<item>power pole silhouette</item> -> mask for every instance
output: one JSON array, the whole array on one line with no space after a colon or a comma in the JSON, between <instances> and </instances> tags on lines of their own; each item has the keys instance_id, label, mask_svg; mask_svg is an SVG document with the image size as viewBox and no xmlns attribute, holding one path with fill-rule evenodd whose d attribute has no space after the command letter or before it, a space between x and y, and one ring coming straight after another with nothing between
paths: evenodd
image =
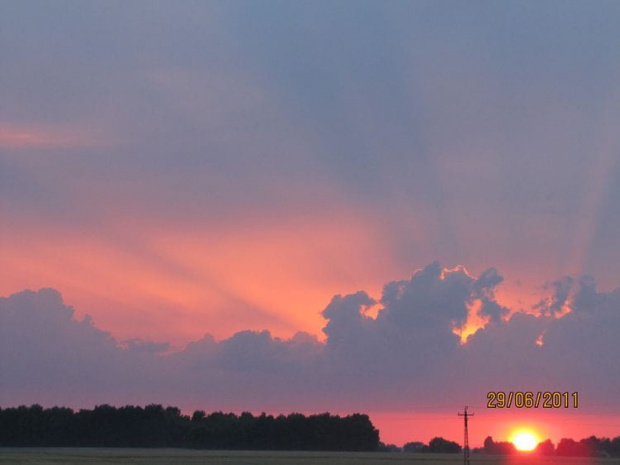
<instances>
[{"instance_id":1,"label":"power pole silhouette","mask_svg":"<svg viewBox=\"0 0 620 465\"><path fill-rule=\"evenodd\" d=\"M468 417L474 416L474 414L467 411L468 407L466 405L463 413L457 413L458 416L464 416L464 439L463 454L464 452L463 459L463 465L470 465L469 451L468 432Z\"/></svg>"}]
</instances>

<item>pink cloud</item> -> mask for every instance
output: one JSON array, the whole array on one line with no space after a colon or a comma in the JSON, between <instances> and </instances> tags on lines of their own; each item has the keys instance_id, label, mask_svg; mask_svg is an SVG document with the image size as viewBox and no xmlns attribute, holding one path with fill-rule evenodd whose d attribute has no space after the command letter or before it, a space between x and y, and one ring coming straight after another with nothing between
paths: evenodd
<instances>
[{"instance_id":1,"label":"pink cloud","mask_svg":"<svg viewBox=\"0 0 620 465\"><path fill-rule=\"evenodd\" d=\"M11 149L43 148L83 147L96 145L97 141L94 136L81 128L61 127L44 127L36 125L17 125L0 123L0 147Z\"/></svg>"}]
</instances>

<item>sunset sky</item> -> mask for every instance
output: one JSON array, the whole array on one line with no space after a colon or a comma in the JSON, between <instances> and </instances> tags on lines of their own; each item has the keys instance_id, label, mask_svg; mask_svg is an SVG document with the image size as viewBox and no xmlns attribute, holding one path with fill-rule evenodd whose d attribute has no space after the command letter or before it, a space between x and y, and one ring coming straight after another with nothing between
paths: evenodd
<instances>
[{"instance_id":1,"label":"sunset sky","mask_svg":"<svg viewBox=\"0 0 620 465\"><path fill-rule=\"evenodd\" d=\"M467 404L476 414L471 424L471 442L478 447L487 435L504 441L516 427L529 426L545 438L620 435L620 1L237 1L5 1L0 5L0 407L34 403L89 408L97 404L160 403L192 409L268 412L366 412L380 429L385 442L427 441L437 435L462 442L462 421L455 415ZM578 409L486 409L487 391L579 391Z\"/></svg>"}]
</instances>

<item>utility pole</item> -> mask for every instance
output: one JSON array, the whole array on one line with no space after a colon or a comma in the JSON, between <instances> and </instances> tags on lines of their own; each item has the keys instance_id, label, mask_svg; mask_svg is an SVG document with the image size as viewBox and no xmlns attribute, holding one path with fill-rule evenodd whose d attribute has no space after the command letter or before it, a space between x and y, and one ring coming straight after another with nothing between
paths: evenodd
<instances>
[{"instance_id":1,"label":"utility pole","mask_svg":"<svg viewBox=\"0 0 620 465\"><path fill-rule=\"evenodd\" d=\"M474 416L474 414L467 411L468 407L466 405L463 413L457 413L458 416L464 416L464 431L463 462L464 465L470 465L469 451L468 432L468 417Z\"/></svg>"}]
</instances>

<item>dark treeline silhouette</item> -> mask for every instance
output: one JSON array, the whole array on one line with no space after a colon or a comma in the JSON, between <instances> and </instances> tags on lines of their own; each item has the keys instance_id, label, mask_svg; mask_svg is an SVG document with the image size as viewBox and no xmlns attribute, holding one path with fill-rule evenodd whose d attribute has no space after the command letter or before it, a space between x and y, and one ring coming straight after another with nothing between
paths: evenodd
<instances>
[{"instance_id":1,"label":"dark treeline silhouette","mask_svg":"<svg viewBox=\"0 0 620 465\"><path fill-rule=\"evenodd\" d=\"M431 439L428 445L421 442L410 442L405 444L402 449L403 452L426 453L459 453L462 449L458 443L447 440L441 437L436 437Z\"/></svg>"},{"instance_id":2,"label":"dark treeline silhouette","mask_svg":"<svg viewBox=\"0 0 620 465\"><path fill-rule=\"evenodd\" d=\"M203 411L195 411L191 417L182 414L178 408L158 405L114 407L107 405L98 406L91 410L80 410L76 412L69 408L57 407L45 409L38 405L0 409L0 446L129 447L178 447L204 449L287 450L375 451L379 444L379 431L375 429L367 415L355 414L343 417L326 413L307 416L298 413L276 416L263 414L256 416L246 412L240 415L218 412L207 414Z\"/></svg>"},{"instance_id":3,"label":"dark treeline silhouette","mask_svg":"<svg viewBox=\"0 0 620 465\"><path fill-rule=\"evenodd\" d=\"M535 450L531 452L538 455L551 456L586 457L620 457L620 436L612 439L592 436L578 441L565 438L561 439L556 448L550 439L548 439L539 443ZM509 455L518 453L513 444L509 442L495 442L490 436L485 439L483 448L473 451L493 455Z\"/></svg>"}]
</instances>

